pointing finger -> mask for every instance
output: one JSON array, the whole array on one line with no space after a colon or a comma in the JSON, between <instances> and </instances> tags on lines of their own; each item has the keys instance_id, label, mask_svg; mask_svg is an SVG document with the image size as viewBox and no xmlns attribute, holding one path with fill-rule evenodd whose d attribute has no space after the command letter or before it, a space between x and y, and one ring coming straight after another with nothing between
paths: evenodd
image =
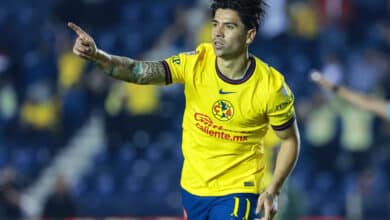
<instances>
[{"instance_id":1,"label":"pointing finger","mask_svg":"<svg viewBox=\"0 0 390 220\"><path fill-rule=\"evenodd\" d=\"M81 29L83 28L81 28L77 25L71 22L68 22L68 27L75 31L79 36L89 35L84 31Z\"/></svg>"}]
</instances>

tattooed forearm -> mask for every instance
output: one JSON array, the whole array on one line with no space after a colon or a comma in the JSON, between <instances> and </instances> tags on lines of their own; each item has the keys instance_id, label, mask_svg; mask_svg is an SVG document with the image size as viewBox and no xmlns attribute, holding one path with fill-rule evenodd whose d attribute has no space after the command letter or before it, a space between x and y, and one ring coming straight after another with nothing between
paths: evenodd
<instances>
[{"instance_id":1,"label":"tattooed forearm","mask_svg":"<svg viewBox=\"0 0 390 220\"><path fill-rule=\"evenodd\" d=\"M95 62L99 68L112 77L121 80L138 84L165 84L165 73L164 66L160 62L146 61L137 61L129 58L105 54L103 51L102 57L96 60Z\"/></svg>"}]
</instances>

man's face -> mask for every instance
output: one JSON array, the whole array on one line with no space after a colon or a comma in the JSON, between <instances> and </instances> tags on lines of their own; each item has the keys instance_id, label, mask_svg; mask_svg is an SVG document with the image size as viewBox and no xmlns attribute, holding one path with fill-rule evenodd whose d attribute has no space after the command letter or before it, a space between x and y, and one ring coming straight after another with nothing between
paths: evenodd
<instances>
[{"instance_id":1,"label":"man's face","mask_svg":"<svg viewBox=\"0 0 390 220\"><path fill-rule=\"evenodd\" d=\"M248 31L244 24L242 22L237 12L233 10L229 9L217 9L214 17L212 21L212 38L214 50L217 57L228 58L235 57L241 54L246 52L247 46L251 41Z\"/></svg>"}]
</instances>

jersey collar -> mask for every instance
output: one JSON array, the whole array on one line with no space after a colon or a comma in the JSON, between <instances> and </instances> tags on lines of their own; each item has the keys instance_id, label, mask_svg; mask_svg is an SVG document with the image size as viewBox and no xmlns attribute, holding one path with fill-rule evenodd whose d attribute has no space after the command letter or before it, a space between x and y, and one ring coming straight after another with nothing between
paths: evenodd
<instances>
[{"instance_id":1,"label":"jersey collar","mask_svg":"<svg viewBox=\"0 0 390 220\"><path fill-rule=\"evenodd\" d=\"M256 65L255 58L254 60L253 56L251 56L249 57L250 61L250 65L244 76L240 79L235 80L231 79L230 79L221 73L218 67L217 62L217 58L215 61L215 65L217 74L221 80L222 80L227 83L232 84L240 84L245 82L253 75Z\"/></svg>"}]
</instances>

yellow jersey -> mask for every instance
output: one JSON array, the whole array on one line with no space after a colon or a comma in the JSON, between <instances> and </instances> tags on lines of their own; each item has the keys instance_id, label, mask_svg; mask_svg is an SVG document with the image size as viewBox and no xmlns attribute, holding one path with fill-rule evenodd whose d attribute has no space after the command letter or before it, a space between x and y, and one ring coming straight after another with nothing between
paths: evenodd
<instances>
[{"instance_id":1,"label":"yellow jersey","mask_svg":"<svg viewBox=\"0 0 390 220\"><path fill-rule=\"evenodd\" d=\"M295 119L294 106L294 96L285 82L284 78L279 72L256 57L250 55L250 65L242 80L232 80L224 76L218 69L216 62L216 57L212 45L208 43L198 45L196 51L175 55L162 61L165 68L167 84L176 83L184 83L186 105L183 120L182 150L184 159L181 177L181 185L186 191L199 196L220 196L235 193L260 193L265 164L264 159L263 138L270 124L276 130L282 130L291 126Z\"/></svg>"}]
</instances>

